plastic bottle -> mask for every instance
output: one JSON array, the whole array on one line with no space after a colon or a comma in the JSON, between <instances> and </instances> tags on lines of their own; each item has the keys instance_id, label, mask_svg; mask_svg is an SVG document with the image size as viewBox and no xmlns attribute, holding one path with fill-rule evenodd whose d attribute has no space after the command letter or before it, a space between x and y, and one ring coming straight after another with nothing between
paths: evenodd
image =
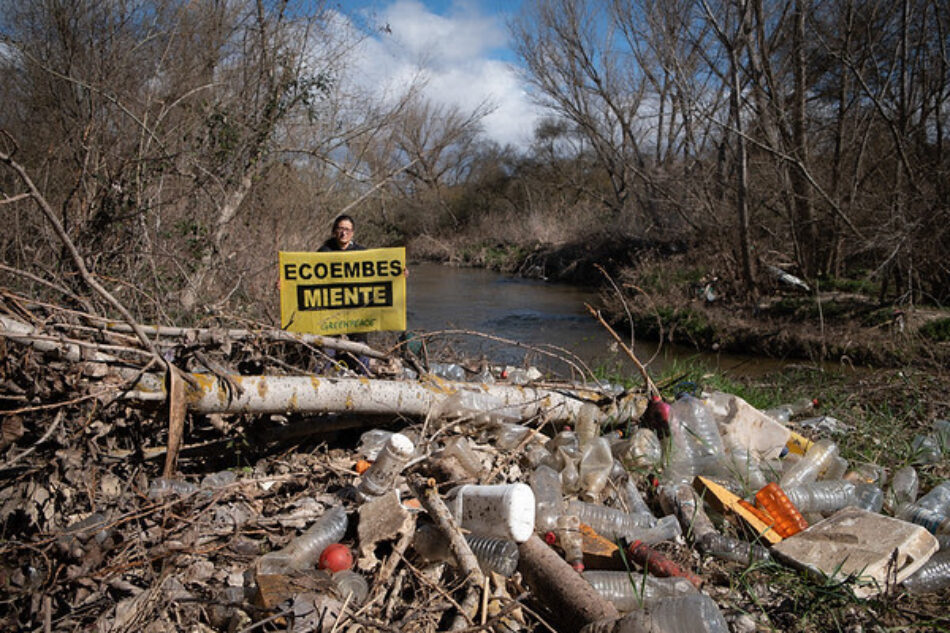
<instances>
[{"instance_id":1,"label":"plastic bottle","mask_svg":"<svg viewBox=\"0 0 950 633\"><path fill-rule=\"evenodd\" d=\"M518 562L518 546L513 541L488 537L482 537L468 534L464 537L483 570L492 571L510 577L516 571ZM454 561L448 541L436 527L427 523L418 526L413 539L413 549L429 562Z\"/></svg>"},{"instance_id":2,"label":"plastic bottle","mask_svg":"<svg viewBox=\"0 0 950 633\"><path fill-rule=\"evenodd\" d=\"M734 436L728 436L724 439L727 444L727 453L729 460L727 467L730 474L748 491L755 491L760 489L768 483L765 475L762 470L759 459L755 453L737 441Z\"/></svg>"},{"instance_id":3,"label":"plastic bottle","mask_svg":"<svg viewBox=\"0 0 950 633\"><path fill-rule=\"evenodd\" d=\"M919 491L919 481L916 469L912 466L906 466L895 473L892 478L885 497L885 505L890 511L896 515L903 506L911 504L915 502Z\"/></svg>"},{"instance_id":4,"label":"plastic bottle","mask_svg":"<svg viewBox=\"0 0 950 633\"><path fill-rule=\"evenodd\" d=\"M497 422L489 432L489 436L495 441L498 448L504 450L508 450L516 448L532 431L532 429L520 424L505 422Z\"/></svg>"},{"instance_id":5,"label":"plastic bottle","mask_svg":"<svg viewBox=\"0 0 950 633\"><path fill-rule=\"evenodd\" d=\"M941 460L942 453L942 449L939 441L933 435L914 435L911 445L912 462L919 464L934 464Z\"/></svg>"},{"instance_id":6,"label":"plastic bottle","mask_svg":"<svg viewBox=\"0 0 950 633\"><path fill-rule=\"evenodd\" d=\"M151 481L147 495L150 500L158 500L170 495L187 496L197 491L198 487L194 484L190 482L169 478L159 477Z\"/></svg>"},{"instance_id":7,"label":"plastic bottle","mask_svg":"<svg viewBox=\"0 0 950 633\"><path fill-rule=\"evenodd\" d=\"M819 474L819 478L826 480L842 480L848 471L849 461L839 455L835 455L830 461L824 471Z\"/></svg>"},{"instance_id":8,"label":"plastic bottle","mask_svg":"<svg viewBox=\"0 0 950 633\"><path fill-rule=\"evenodd\" d=\"M950 587L950 550L941 550L936 553L919 569L902 583L904 588L911 593L934 593Z\"/></svg>"},{"instance_id":9,"label":"plastic bottle","mask_svg":"<svg viewBox=\"0 0 950 633\"><path fill-rule=\"evenodd\" d=\"M361 434L359 443L357 447L357 453L361 455L366 459L373 462L393 434L393 432L380 429L372 429Z\"/></svg>"},{"instance_id":10,"label":"plastic bottle","mask_svg":"<svg viewBox=\"0 0 950 633\"><path fill-rule=\"evenodd\" d=\"M459 365L455 363L442 363L434 362L429 364L429 369L430 373L445 379L459 382L464 381L466 377L465 370Z\"/></svg>"},{"instance_id":11,"label":"plastic bottle","mask_svg":"<svg viewBox=\"0 0 950 633\"><path fill-rule=\"evenodd\" d=\"M920 506L941 514L950 516L950 480L942 482L920 497L916 503Z\"/></svg>"},{"instance_id":12,"label":"plastic bottle","mask_svg":"<svg viewBox=\"0 0 950 633\"><path fill-rule=\"evenodd\" d=\"M464 485L451 490L447 495L447 505L462 527L479 536L489 536L511 540L520 543L525 542L535 531L535 498L531 488L523 483L493 485Z\"/></svg>"},{"instance_id":13,"label":"plastic bottle","mask_svg":"<svg viewBox=\"0 0 950 633\"><path fill-rule=\"evenodd\" d=\"M690 431L689 437L694 449L694 457L701 462L716 462L725 452L725 447L714 416L701 399L690 396L685 396L675 402L672 406L673 413Z\"/></svg>"},{"instance_id":14,"label":"plastic bottle","mask_svg":"<svg viewBox=\"0 0 950 633\"><path fill-rule=\"evenodd\" d=\"M626 550L632 560L654 575L662 577L680 577L686 579L698 588L704 583L702 579L641 541L634 541Z\"/></svg>"},{"instance_id":15,"label":"plastic bottle","mask_svg":"<svg viewBox=\"0 0 950 633\"><path fill-rule=\"evenodd\" d=\"M599 408L595 405L591 403L585 403L579 408L575 422L575 430L581 450L583 450L593 439L601 436L601 432L600 421L602 416Z\"/></svg>"},{"instance_id":16,"label":"plastic bottle","mask_svg":"<svg viewBox=\"0 0 950 633\"><path fill-rule=\"evenodd\" d=\"M380 496L393 489L396 478L416 450L411 440L401 433L394 433L389 438L370 468L362 476L357 491L363 499Z\"/></svg>"},{"instance_id":17,"label":"plastic bottle","mask_svg":"<svg viewBox=\"0 0 950 633\"><path fill-rule=\"evenodd\" d=\"M784 404L762 411L767 415L782 423L788 423L792 417L805 413L817 406L817 400L811 399L806 397L802 397L791 403Z\"/></svg>"},{"instance_id":18,"label":"plastic bottle","mask_svg":"<svg viewBox=\"0 0 950 633\"><path fill-rule=\"evenodd\" d=\"M352 570L342 570L332 574L331 578L338 588L344 599L349 599L351 604L360 605L366 600L369 592L369 587L365 578L360 574Z\"/></svg>"},{"instance_id":19,"label":"plastic bottle","mask_svg":"<svg viewBox=\"0 0 950 633\"><path fill-rule=\"evenodd\" d=\"M765 510L774 520L773 528L780 536L785 537L791 536L808 527L807 523L800 513L787 497L781 487L772 481L756 493L755 497L757 505Z\"/></svg>"},{"instance_id":20,"label":"plastic bottle","mask_svg":"<svg viewBox=\"0 0 950 633\"><path fill-rule=\"evenodd\" d=\"M588 444L582 449L582 454L579 465L579 484L584 498L591 500L597 499L607 483L614 461L609 442L606 438L598 436L589 440Z\"/></svg>"},{"instance_id":21,"label":"plastic bottle","mask_svg":"<svg viewBox=\"0 0 950 633\"><path fill-rule=\"evenodd\" d=\"M280 550L266 554L258 560L258 572L265 574L281 574L291 570L305 570L315 567L320 555L328 545L339 542L343 537L346 531L348 520L345 510L342 506L336 506L326 512L305 531Z\"/></svg>"},{"instance_id":22,"label":"plastic bottle","mask_svg":"<svg viewBox=\"0 0 950 633\"><path fill-rule=\"evenodd\" d=\"M855 485L849 481L839 480L825 480L806 483L785 491L786 496L800 512L815 512L822 513L833 512L848 505L854 505L856 501Z\"/></svg>"},{"instance_id":23,"label":"plastic bottle","mask_svg":"<svg viewBox=\"0 0 950 633\"><path fill-rule=\"evenodd\" d=\"M664 452L664 466L662 477L665 483L674 487L680 484L691 484L696 473L696 460L692 443L689 439L689 429L683 421L684 413L680 412L688 408L688 404L677 406L677 402L670 407L669 436L663 444Z\"/></svg>"},{"instance_id":24,"label":"plastic bottle","mask_svg":"<svg viewBox=\"0 0 950 633\"><path fill-rule=\"evenodd\" d=\"M557 517L557 526L555 532L557 541L564 553L564 559L578 571L583 571L583 560L582 537L580 530L580 520L578 516L570 514L565 514Z\"/></svg>"},{"instance_id":25,"label":"plastic bottle","mask_svg":"<svg viewBox=\"0 0 950 633\"><path fill-rule=\"evenodd\" d=\"M579 456L569 452L565 447L558 447L556 454L556 459L562 466L559 474L562 482L562 489L565 493L572 494L577 493L580 488L580 476L578 466Z\"/></svg>"},{"instance_id":26,"label":"plastic bottle","mask_svg":"<svg viewBox=\"0 0 950 633\"><path fill-rule=\"evenodd\" d=\"M473 477L477 477L482 471L484 467L481 461L469 443L468 439L462 436L454 436L446 440L442 451L442 455L454 457L466 472Z\"/></svg>"},{"instance_id":27,"label":"plastic bottle","mask_svg":"<svg viewBox=\"0 0 950 633\"><path fill-rule=\"evenodd\" d=\"M209 474L204 477L200 484L200 488L205 489L221 487L232 483L237 480L237 475L234 471L226 470L225 470Z\"/></svg>"},{"instance_id":28,"label":"plastic bottle","mask_svg":"<svg viewBox=\"0 0 950 633\"><path fill-rule=\"evenodd\" d=\"M884 492L879 486L869 483L859 483L855 485L855 505L860 508L871 512L880 513L883 507L884 499Z\"/></svg>"},{"instance_id":29,"label":"plastic bottle","mask_svg":"<svg viewBox=\"0 0 950 633\"><path fill-rule=\"evenodd\" d=\"M944 481L919 498L915 503L903 506L898 513L899 518L915 523L924 527L934 534L943 534L950 533L950 481Z\"/></svg>"},{"instance_id":30,"label":"plastic bottle","mask_svg":"<svg viewBox=\"0 0 950 633\"><path fill-rule=\"evenodd\" d=\"M729 633L729 627L715 601L707 595L700 593L692 593L672 598L654 601L640 609L634 610L617 622L611 632L617 633Z\"/></svg>"},{"instance_id":31,"label":"plastic bottle","mask_svg":"<svg viewBox=\"0 0 950 633\"><path fill-rule=\"evenodd\" d=\"M723 534L715 532L708 532L699 540L698 547L704 554L726 560L737 562L745 565L749 565L755 562L764 562L770 560L771 556L766 548L756 543L751 543Z\"/></svg>"},{"instance_id":32,"label":"plastic bottle","mask_svg":"<svg viewBox=\"0 0 950 633\"><path fill-rule=\"evenodd\" d=\"M837 456L838 448L834 441L827 439L821 439L814 443L807 451L804 457L784 472L779 481L779 486L784 490L791 489L804 483L808 483L817 480L820 473L831 464L832 459Z\"/></svg>"},{"instance_id":33,"label":"plastic bottle","mask_svg":"<svg viewBox=\"0 0 950 633\"><path fill-rule=\"evenodd\" d=\"M547 465L539 465L531 474L529 478L529 484L535 496L535 521L536 529L542 533L555 530L557 519L564 511L564 503L560 475Z\"/></svg>"},{"instance_id":34,"label":"plastic bottle","mask_svg":"<svg viewBox=\"0 0 950 633\"><path fill-rule=\"evenodd\" d=\"M646 604L661 599L668 599L698 591L687 579L674 577L660 578L647 574L629 573L625 571L599 571L584 571L582 575L602 597L613 604L619 611L624 613L640 609Z\"/></svg>"},{"instance_id":35,"label":"plastic bottle","mask_svg":"<svg viewBox=\"0 0 950 633\"><path fill-rule=\"evenodd\" d=\"M629 439L619 439L611 442L611 449L615 456L628 469L633 470L643 468L652 468L660 464L662 460L662 445L655 432L647 428L637 428Z\"/></svg>"},{"instance_id":36,"label":"plastic bottle","mask_svg":"<svg viewBox=\"0 0 950 633\"><path fill-rule=\"evenodd\" d=\"M624 512L618 509L577 500L572 500L567 502L565 511L580 518L580 522L590 526L599 534L607 539L614 540L621 538L632 540L655 523L656 519L649 515L636 515Z\"/></svg>"},{"instance_id":37,"label":"plastic bottle","mask_svg":"<svg viewBox=\"0 0 950 633\"><path fill-rule=\"evenodd\" d=\"M519 551L516 542L504 539L467 535L466 539L473 553L484 571L492 571L506 577L511 577L517 569L519 558Z\"/></svg>"},{"instance_id":38,"label":"plastic bottle","mask_svg":"<svg viewBox=\"0 0 950 633\"><path fill-rule=\"evenodd\" d=\"M845 474L844 479L856 484L863 483L874 484L883 488L886 482L886 473L884 469L876 464L864 462L865 463L857 463L852 466L850 471Z\"/></svg>"},{"instance_id":39,"label":"plastic bottle","mask_svg":"<svg viewBox=\"0 0 950 633\"><path fill-rule=\"evenodd\" d=\"M655 518L649 507L644 500L634 481L628 477L621 488L620 493L623 500L627 507L630 514L639 516L638 523L644 527L652 527L655 523Z\"/></svg>"}]
</instances>

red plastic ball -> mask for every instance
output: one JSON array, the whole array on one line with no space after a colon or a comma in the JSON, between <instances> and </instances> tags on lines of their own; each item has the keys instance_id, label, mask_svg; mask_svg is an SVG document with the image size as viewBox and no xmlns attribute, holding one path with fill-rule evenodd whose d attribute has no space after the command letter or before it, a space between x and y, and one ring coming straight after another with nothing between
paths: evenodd
<instances>
[{"instance_id":1,"label":"red plastic ball","mask_svg":"<svg viewBox=\"0 0 950 633\"><path fill-rule=\"evenodd\" d=\"M347 570L351 568L353 564L353 558L352 554L347 546L340 543L328 545L320 555L318 566L321 569L326 569L332 572Z\"/></svg>"}]
</instances>

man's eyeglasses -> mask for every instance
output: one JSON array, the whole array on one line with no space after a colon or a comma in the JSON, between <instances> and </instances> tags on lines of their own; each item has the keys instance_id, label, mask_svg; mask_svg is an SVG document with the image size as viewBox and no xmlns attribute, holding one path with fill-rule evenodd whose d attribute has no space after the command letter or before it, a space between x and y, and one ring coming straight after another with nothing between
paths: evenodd
<instances>
[{"instance_id":1,"label":"man's eyeglasses","mask_svg":"<svg viewBox=\"0 0 950 633\"><path fill-rule=\"evenodd\" d=\"M334 231L341 233L352 233L354 229L351 227L337 227Z\"/></svg>"}]
</instances>

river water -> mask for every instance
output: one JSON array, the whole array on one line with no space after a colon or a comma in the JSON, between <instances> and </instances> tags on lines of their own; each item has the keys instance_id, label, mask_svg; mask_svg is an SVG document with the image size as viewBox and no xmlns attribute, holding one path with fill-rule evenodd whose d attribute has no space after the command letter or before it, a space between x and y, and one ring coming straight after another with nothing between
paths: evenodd
<instances>
[{"instance_id":1,"label":"river water","mask_svg":"<svg viewBox=\"0 0 950 633\"><path fill-rule=\"evenodd\" d=\"M407 326L409 330L424 332L464 330L516 341L524 346L544 349L563 357L574 355L590 367L604 367L628 375L637 374L634 366L614 343L613 339L585 308L585 302L596 308L600 305L599 295L583 287L512 277L482 269L459 268L430 263L412 265L407 290ZM700 360L710 367L737 375L757 375L783 367L782 361L751 356L699 353L694 349L664 344L657 354L657 343L649 341L635 341L634 352L640 361L648 364L649 373L657 378L671 362ZM492 362L519 366L525 363L566 375L571 371L569 365L537 351L494 341L480 336L455 333L427 339L430 353L445 350L471 358L485 357ZM620 334L629 345L629 334Z\"/></svg>"}]
</instances>

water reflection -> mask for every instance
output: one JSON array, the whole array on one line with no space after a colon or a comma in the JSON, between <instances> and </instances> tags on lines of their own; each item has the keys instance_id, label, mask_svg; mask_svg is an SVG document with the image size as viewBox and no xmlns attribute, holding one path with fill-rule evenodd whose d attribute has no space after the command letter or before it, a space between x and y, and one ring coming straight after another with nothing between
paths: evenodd
<instances>
[{"instance_id":1,"label":"water reflection","mask_svg":"<svg viewBox=\"0 0 950 633\"><path fill-rule=\"evenodd\" d=\"M526 345L575 355L591 367L602 366L629 375L636 373L632 365L610 336L587 312L585 303L597 307L600 302L599 294L581 287L510 277L482 269L457 268L428 263L414 265L408 281L408 329L417 331L466 330L517 341ZM695 349L664 345L656 359L656 343L639 340L634 348L637 356L643 363L654 358L648 369L653 376L659 375L672 362L699 360L714 368L740 375L756 375L782 368L784 361L751 356L699 353ZM445 348L468 357L484 357L494 362L518 365L527 362L565 375L569 370L567 365L535 352L475 336L456 334L437 338L430 344L437 350Z\"/></svg>"}]
</instances>

